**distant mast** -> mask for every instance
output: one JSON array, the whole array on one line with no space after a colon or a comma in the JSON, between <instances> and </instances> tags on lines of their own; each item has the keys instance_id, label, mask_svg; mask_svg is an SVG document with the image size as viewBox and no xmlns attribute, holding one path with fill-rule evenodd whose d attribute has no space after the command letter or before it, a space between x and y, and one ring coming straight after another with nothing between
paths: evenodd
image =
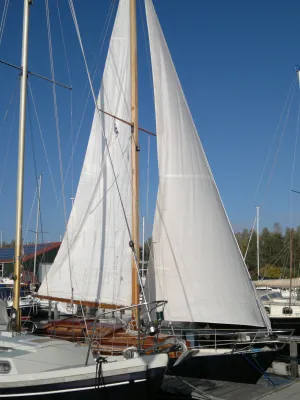
<instances>
[{"instance_id":1,"label":"distant mast","mask_svg":"<svg viewBox=\"0 0 300 400\"><path fill-rule=\"evenodd\" d=\"M300 88L300 66L298 65L295 66L295 70L298 80L299 86Z\"/></svg>"},{"instance_id":2,"label":"distant mast","mask_svg":"<svg viewBox=\"0 0 300 400\"><path fill-rule=\"evenodd\" d=\"M260 259L259 236L259 206L257 206L256 209L256 214L257 230L256 228L257 234L257 274L258 278L257 278L259 281L260 273Z\"/></svg>"},{"instance_id":3,"label":"distant mast","mask_svg":"<svg viewBox=\"0 0 300 400\"><path fill-rule=\"evenodd\" d=\"M33 279L33 283L35 283L37 282L36 275L36 260L37 254L38 236L39 221L40 211L40 202L41 188L42 180L42 176L40 173L38 183L38 192L37 211L36 222L35 239L35 243L34 260Z\"/></svg>"}]
</instances>

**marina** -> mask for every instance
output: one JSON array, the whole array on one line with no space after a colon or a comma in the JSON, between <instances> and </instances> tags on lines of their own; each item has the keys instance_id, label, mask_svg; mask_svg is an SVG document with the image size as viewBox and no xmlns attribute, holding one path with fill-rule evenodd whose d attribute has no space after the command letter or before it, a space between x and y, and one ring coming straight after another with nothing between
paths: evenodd
<instances>
[{"instance_id":1,"label":"marina","mask_svg":"<svg viewBox=\"0 0 300 400\"><path fill-rule=\"evenodd\" d=\"M0 68L15 74L15 87L8 81L3 83L3 98L13 89L0 129L0 134L8 116L12 118L0 181L0 202L9 159L11 134L15 131L14 118L18 115L18 141L13 136L13 143L16 190L0 206L0 399L102 399L129 400L133 399L274 400L297 399L300 395L300 225L295 229L297 214L292 196L300 192L295 190L300 106L290 113L295 92L300 86L300 66L294 66L294 78L277 127L284 121L273 163L270 158L274 137L253 198L260 195L252 230L237 231L231 205L221 197L221 192L234 181L232 172L222 180L212 161L215 152L221 161L230 155L230 145L220 149L221 137L214 144L213 152L201 143L208 141L197 120L206 108L203 102L195 102L195 93L183 91L182 82L194 67L182 49L178 54L175 47L182 45L169 34L172 27L174 37L181 31L190 56L199 51L186 40L193 35L183 16L175 31L165 4L151 0L105 0L83 5L74 0L68 2L23 0L21 4L13 5L13 17L22 22L22 37L10 35L11 44L0 58ZM259 225L268 211L260 191L266 174L270 173L265 189L267 194L290 114L297 121L294 149L289 191L290 220L284 231L278 222L271 231ZM0 50L5 29L13 29L12 18L6 22L11 0L4 0L0 18ZM2 223L6 228L13 240L4 242ZM14 64L11 51L21 57L20 65ZM16 203L15 211L9 211L12 198ZM193 3L197 10L210 6ZM101 34L96 47L95 30ZM149 74L148 98L145 77ZM196 79L206 80L202 71ZM223 130L229 138L231 128ZM16 231L10 232L14 220ZM228 163L220 161L224 170Z\"/></svg>"}]
</instances>

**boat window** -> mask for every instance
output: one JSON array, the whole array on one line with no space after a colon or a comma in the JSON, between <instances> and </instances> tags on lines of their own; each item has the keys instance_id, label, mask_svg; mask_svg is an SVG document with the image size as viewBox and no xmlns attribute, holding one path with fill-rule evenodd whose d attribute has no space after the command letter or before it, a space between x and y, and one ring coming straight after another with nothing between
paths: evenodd
<instances>
[{"instance_id":1,"label":"boat window","mask_svg":"<svg viewBox=\"0 0 300 400\"><path fill-rule=\"evenodd\" d=\"M261 297L261 300L264 301L268 301L269 299L270 298L266 295L265 295Z\"/></svg>"},{"instance_id":2,"label":"boat window","mask_svg":"<svg viewBox=\"0 0 300 400\"><path fill-rule=\"evenodd\" d=\"M10 372L11 370L11 364L7 361L0 361L0 374L6 374Z\"/></svg>"},{"instance_id":3,"label":"boat window","mask_svg":"<svg viewBox=\"0 0 300 400\"><path fill-rule=\"evenodd\" d=\"M267 314L270 314L270 307L265 306L265 311L266 309Z\"/></svg>"},{"instance_id":4,"label":"boat window","mask_svg":"<svg viewBox=\"0 0 300 400\"><path fill-rule=\"evenodd\" d=\"M271 298L281 298L281 297L280 293L270 293L269 296Z\"/></svg>"},{"instance_id":5,"label":"boat window","mask_svg":"<svg viewBox=\"0 0 300 400\"><path fill-rule=\"evenodd\" d=\"M293 314L293 309L289 307L283 307L282 312L282 313L286 315L290 315Z\"/></svg>"}]
</instances>

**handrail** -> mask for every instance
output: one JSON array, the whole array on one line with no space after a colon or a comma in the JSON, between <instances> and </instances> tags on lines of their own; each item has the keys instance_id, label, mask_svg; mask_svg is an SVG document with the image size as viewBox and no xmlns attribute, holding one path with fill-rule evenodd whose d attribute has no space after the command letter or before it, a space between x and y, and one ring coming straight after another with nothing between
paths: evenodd
<instances>
[{"instance_id":1,"label":"handrail","mask_svg":"<svg viewBox=\"0 0 300 400\"><path fill-rule=\"evenodd\" d=\"M119 311L132 310L136 308L138 311L138 318L140 315L140 309L143 307L147 307L152 304L155 305L149 312L149 313L155 309L163 305L167 304L167 301L163 300L158 300L156 301L146 302L135 305L124 307L119 308L115 311ZM96 313L96 315L93 326L92 334L90 338L89 343L87 355L85 365L86 366L88 365L89 355L91 350L93 339L95 333L96 325L99 319L105 315L107 314L111 314L111 310L109 311L101 312ZM140 352L141 347L140 346L140 326L139 326L138 333L138 351ZM138 320L138 326L139 322Z\"/></svg>"}]
</instances>

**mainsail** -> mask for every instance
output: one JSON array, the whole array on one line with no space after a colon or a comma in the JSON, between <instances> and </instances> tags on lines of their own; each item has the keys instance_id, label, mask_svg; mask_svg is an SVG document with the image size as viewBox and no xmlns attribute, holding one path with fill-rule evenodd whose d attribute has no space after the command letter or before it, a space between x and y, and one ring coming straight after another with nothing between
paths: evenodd
<instances>
[{"instance_id":1,"label":"mainsail","mask_svg":"<svg viewBox=\"0 0 300 400\"><path fill-rule=\"evenodd\" d=\"M151 0L145 0L150 45L155 101L159 178L159 186L152 239L153 245L153 252L148 271L147 288L149 300L163 299L168 301L165 312L165 320L247 325L260 327L268 324L240 252L222 202L188 106L153 5Z\"/></svg>"},{"instance_id":2,"label":"mainsail","mask_svg":"<svg viewBox=\"0 0 300 400\"><path fill-rule=\"evenodd\" d=\"M132 252L129 246L131 225L131 208L132 200L131 177L131 127L100 112L95 110L89 141L74 203L63 240L57 256L39 291L40 296L70 300L110 305L131 305L131 262ZM101 87L98 99L98 108L130 122L131 114L130 57L130 0L120 0L110 43ZM108 143L106 147L104 135Z\"/></svg>"}]
</instances>

